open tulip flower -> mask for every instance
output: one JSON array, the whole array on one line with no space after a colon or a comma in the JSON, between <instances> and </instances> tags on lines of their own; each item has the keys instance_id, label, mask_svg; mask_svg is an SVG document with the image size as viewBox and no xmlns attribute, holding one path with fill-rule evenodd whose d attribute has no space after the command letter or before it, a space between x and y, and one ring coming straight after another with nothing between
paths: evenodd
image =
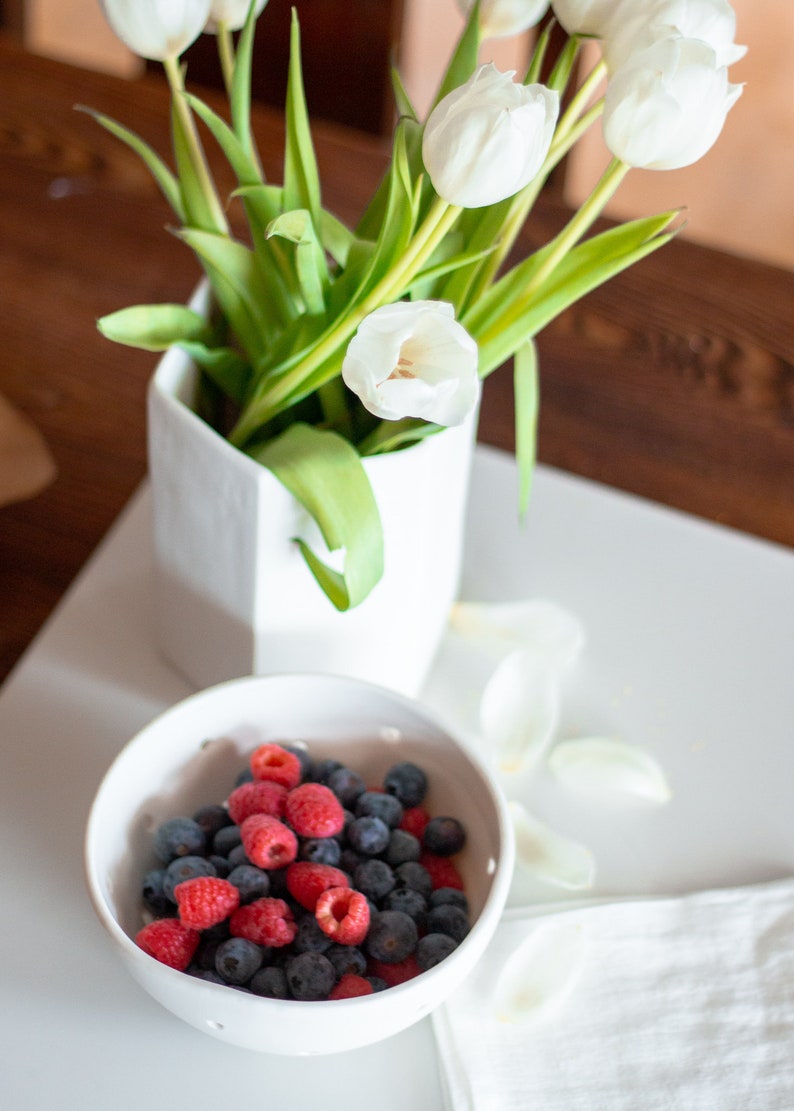
<instances>
[{"instance_id":1,"label":"open tulip flower","mask_svg":"<svg viewBox=\"0 0 794 1111\"><path fill-rule=\"evenodd\" d=\"M392 76L397 120L387 174L354 228L324 208L302 80L299 25L293 13L285 119L284 181L266 182L249 121L255 24L267 0L101 0L112 27L139 54L162 61L173 90L174 167L122 123L98 115L97 120L144 159L175 215L179 238L196 254L214 296L211 320L180 304L134 306L103 317L98 326L111 339L157 351L176 345L186 350L223 404L205 418L240 451L246 452L281 479L314 518L356 520L347 560L371 559L381 529L374 497L351 509L349 491L368 483L362 461L368 455L403 449L465 419L476 407L481 381L513 359L520 508L526 507L534 461L539 386L534 337L555 317L592 289L665 244L675 234L678 210L651 215L593 234L594 223L632 165L661 169L688 164L710 149L741 89L727 81L727 68L744 50L733 43L736 22L728 0L552 0L551 8L569 36L552 59L552 21L538 29L527 71L517 76L477 60L484 36L522 31L545 16L548 0L458 0L468 17L427 119L418 116L396 70ZM551 171L601 115L613 159L587 199L552 240L517 261L513 248ZM203 29L215 33L230 101L228 119L186 89L182 53ZM207 128L229 163L238 185L232 198L220 196L203 149L197 120ZM579 49L593 36L601 42L603 57L579 81ZM226 216L229 202L243 207L248 233L233 236ZM311 478L326 466L321 493ZM353 606L364 597L351 588L345 595Z\"/></svg>"}]
</instances>

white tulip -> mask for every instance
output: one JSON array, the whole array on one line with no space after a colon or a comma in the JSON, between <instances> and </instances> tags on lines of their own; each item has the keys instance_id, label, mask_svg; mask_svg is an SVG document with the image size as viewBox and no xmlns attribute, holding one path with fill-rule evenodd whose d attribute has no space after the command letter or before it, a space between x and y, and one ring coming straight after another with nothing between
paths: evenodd
<instances>
[{"instance_id":1,"label":"white tulip","mask_svg":"<svg viewBox=\"0 0 794 1111\"><path fill-rule=\"evenodd\" d=\"M343 380L372 414L387 420L416 417L447 426L460 424L474 408L479 397L478 350L475 341L455 319L453 306L445 302L427 301L401 301L378 308L364 319L348 347L342 369Z\"/></svg>"},{"instance_id":2,"label":"white tulip","mask_svg":"<svg viewBox=\"0 0 794 1111\"><path fill-rule=\"evenodd\" d=\"M557 20L568 34L581 34L602 37L608 22L615 10L617 0L552 0L552 7Z\"/></svg>"},{"instance_id":3,"label":"white tulip","mask_svg":"<svg viewBox=\"0 0 794 1111\"><path fill-rule=\"evenodd\" d=\"M726 67L718 65L714 51L699 40L671 37L634 56L612 76L606 91L603 119L604 139L613 155L634 167L650 169L675 169L692 164L707 152L720 134L728 112L741 94L742 87L728 83Z\"/></svg>"},{"instance_id":4,"label":"white tulip","mask_svg":"<svg viewBox=\"0 0 794 1111\"><path fill-rule=\"evenodd\" d=\"M241 28L246 20L250 6L250 0L211 0L210 17L205 29L209 33L216 33L219 24L224 24L231 31L235 31ZM256 7L256 17L260 15L268 0L257 0Z\"/></svg>"},{"instance_id":5,"label":"white tulip","mask_svg":"<svg viewBox=\"0 0 794 1111\"><path fill-rule=\"evenodd\" d=\"M746 52L746 47L735 44L736 15L728 0L646 0L640 5L634 0L622 0L615 8L604 32L603 52L610 70L614 71L626 63L636 54L660 40L677 34L684 38L701 40L715 50L718 65L727 66L739 60Z\"/></svg>"},{"instance_id":6,"label":"white tulip","mask_svg":"<svg viewBox=\"0 0 794 1111\"><path fill-rule=\"evenodd\" d=\"M491 62L479 68L467 82L442 99L430 114L425 127L422 151L425 166L436 192L448 203L468 208L478 208L496 203L517 193L533 179L542 167L552 140L559 111L559 95L540 84L526 86L513 81L514 72L501 73Z\"/></svg>"},{"instance_id":7,"label":"white tulip","mask_svg":"<svg viewBox=\"0 0 794 1111\"><path fill-rule=\"evenodd\" d=\"M105 16L116 35L135 53L145 58L162 61L168 58L175 58L182 54L202 32L209 16L211 0L100 0Z\"/></svg>"},{"instance_id":8,"label":"white tulip","mask_svg":"<svg viewBox=\"0 0 794 1111\"><path fill-rule=\"evenodd\" d=\"M485 39L506 37L516 35L537 24L548 10L550 0L481 0L479 16L482 34ZM476 0L457 0L458 6L464 15L468 17Z\"/></svg>"}]
</instances>

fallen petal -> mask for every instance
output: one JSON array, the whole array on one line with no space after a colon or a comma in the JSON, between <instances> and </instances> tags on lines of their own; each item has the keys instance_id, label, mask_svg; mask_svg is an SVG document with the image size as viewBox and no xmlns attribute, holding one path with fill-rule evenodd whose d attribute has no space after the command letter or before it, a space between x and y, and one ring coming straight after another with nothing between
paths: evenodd
<instances>
[{"instance_id":1,"label":"fallen petal","mask_svg":"<svg viewBox=\"0 0 794 1111\"><path fill-rule=\"evenodd\" d=\"M592 887L595 874L595 860L591 851L580 843L557 833L544 823L530 815L524 806L512 800L508 805L514 827L516 846L516 863L535 877L546 883L569 890L582 890Z\"/></svg>"},{"instance_id":2,"label":"fallen petal","mask_svg":"<svg viewBox=\"0 0 794 1111\"><path fill-rule=\"evenodd\" d=\"M560 1009L571 993L584 966L587 946L585 931L580 919L566 913L561 919L541 923L509 956L498 978L493 997L494 1014L499 1022L514 1024L528 1024L547 1018Z\"/></svg>"},{"instance_id":3,"label":"fallen petal","mask_svg":"<svg viewBox=\"0 0 794 1111\"><path fill-rule=\"evenodd\" d=\"M57 474L55 462L40 432L31 421L0 394L0 506L34 497L53 482Z\"/></svg>"},{"instance_id":4,"label":"fallen petal","mask_svg":"<svg viewBox=\"0 0 794 1111\"><path fill-rule=\"evenodd\" d=\"M451 627L459 635L479 643L481 649L504 653L519 647L536 652L553 668L565 668L571 665L582 650L585 638L583 626L575 616L553 601L542 599L531 599L518 602L492 603L459 603L452 608Z\"/></svg>"},{"instance_id":5,"label":"fallen petal","mask_svg":"<svg viewBox=\"0 0 794 1111\"><path fill-rule=\"evenodd\" d=\"M484 690L480 707L480 723L487 754L500 771L509 774L521 771L539 760L548 748L557 724L559 708L559 692L554 673L549 671L534 653L518 650L508 655L497 667Z\"/></svg>"},{"instance_id":6,"label":"fallen petal","mask_svg":"<svg viewBox=\"0 0 794 1111\"><path fill-rule=\"evenodd\" d=\"M562 783L576 790L595 796L628 796L659 804L667 803L671 797L671 792L662 768L653 756L639 747L608 738L592 737L561 742L555 746L548 758L549 767Z\"/></svg>"}]
</instances>

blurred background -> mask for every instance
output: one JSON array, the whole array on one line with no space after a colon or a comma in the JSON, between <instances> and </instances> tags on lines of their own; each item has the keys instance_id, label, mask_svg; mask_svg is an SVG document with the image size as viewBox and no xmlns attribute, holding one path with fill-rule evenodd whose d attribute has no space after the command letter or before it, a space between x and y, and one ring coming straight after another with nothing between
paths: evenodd
<instances>
[{"instance_id":1,"label":"blurred background","mask_svg":"<svg viewBox=\"0 0 794 1111\"><path fill-rule=\"evenodd\" d=\"M731 69L731 80L747 87L729 117L719 142L697 165L680 171L661 173L633 171L606 212L621 219L686 204L688 222L683 234L692 240L788 268L794 268L794 69L790 63L794 32L793 0L731 0L737 14L737 42L749 45L748 55ZM284 97L290 9L296 6L301 21L305 78L310 111L316 116L378 135L388 135L393 124L389 69L395 57L418 111L425 112L463 22L455 0L270 0L257 31L254 95L280 108ZM107 26L97 0L0 0L0 26L33 51L81 66L121 74L133 82L144 73L144 64L119 43ZM597 125L578 147L552 185L573 205L578 205L594 183L608 158ZM484 43L482 59L495 61L502 69L522 69L531 48L531 36ZM204 35L188 54L190 79L203 85L220 83L213 40Z\"/></svg>"}]
</instances>

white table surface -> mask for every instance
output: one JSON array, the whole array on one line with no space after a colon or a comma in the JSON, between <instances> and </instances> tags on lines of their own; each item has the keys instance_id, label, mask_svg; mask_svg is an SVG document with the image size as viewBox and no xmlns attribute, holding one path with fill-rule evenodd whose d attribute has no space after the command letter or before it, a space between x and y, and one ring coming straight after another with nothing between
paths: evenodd
<instances>
[{"instance_id":1,"label":"white table surface","mask_svg":"<svg viewBox=\"0 0 794 1111\"><path fill-rule=\"evenodd\" d=\"M527 526L517 526L513 460L488 448L477 450L461 598L477 602L548 597L578 615L587 631L587 643L564 694L560 736L606 733L646 746L659 758L673 787L673 800L665 808L600 808L567 794L543 774L515 789L548 823L592 847L599 867L593 896L668 893L777 878L794 872L794 553L541 467ZM3 914L0 918L0 1106L15 1111L139 1111L153 1105L211 1111L231 1105L336 1111L439 1111L442 1104L430 1020L376 1046L331 1058L281 1059L228 1047L178 1021L143 993L121 968L88 903L82 873L82 840L87 811L100 778L123 743L152 717L190 691L153 651L149 608L148 501L145 487L132 502L0 691L0 810ZM422 697L448 719L461 695L452 656L444 646Z\"/></svg>"}]
</instances>

